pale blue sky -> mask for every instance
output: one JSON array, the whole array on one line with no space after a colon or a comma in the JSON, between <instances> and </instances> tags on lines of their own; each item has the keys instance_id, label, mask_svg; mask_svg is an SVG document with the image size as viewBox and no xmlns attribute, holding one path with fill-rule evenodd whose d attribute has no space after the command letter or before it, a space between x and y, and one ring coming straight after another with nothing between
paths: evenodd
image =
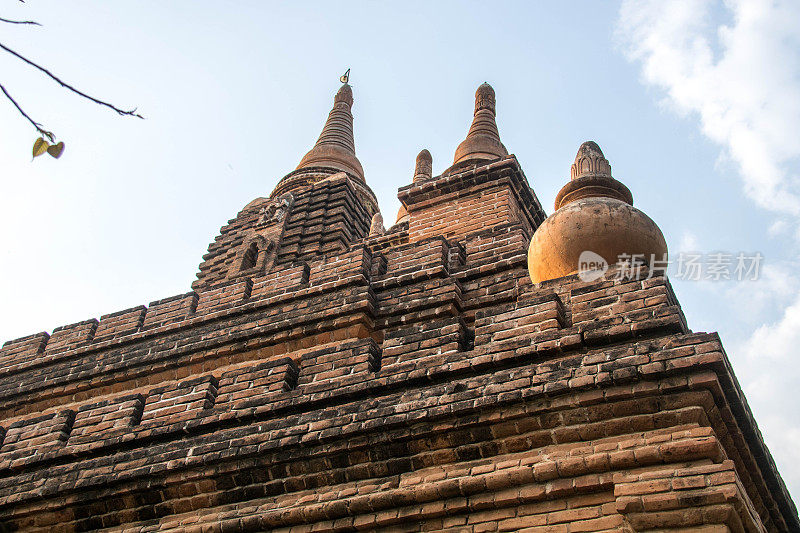
<instances>
[{"instance_id":1,"label":"pale blue sky","mask_svg":"<svg viewBox=\"0 0 800 533\"><path fill-rule=\"evenodd\" d=\"M800 492L800 418L794 389L800 374L793 349L800 327L800 278L797 274L799 211L793 206L772 208L772 197L790 202L797 185L798 53L798 19L756 0L653 2L620 5L616 2L222 2L216 1L106 2L38 0L24 4L6 3L2 17L38 19L43 28L0 26L0 41L44 64L68 82L121 107L138 106L146 121L121 117L70 94L14 58L0 53L0 80L29 114L67 143L64 155L58 162L46 156L29 161L35 130L5 101L0 101L0 303L0 342L188 291L202 256L222 225L255 197L268 195L279 179L294 168L319 135L344 69L351 68L357 154L389 224L398 210L397 188L410 182L415 155L424 147L433 153L435 173L448 167L471 122L474 90L485 80L496 89L500 138L517 157L548 214L580 143L591 138L600 144L617 177L633 191L635 203L661 226L673 256L681 250L762 252L768 274L758 283L673 282L693 330L718 330L784 476L796 495ZM707 51L695 48L697 36L707 40Z\"/></svg>"}]
</instances>

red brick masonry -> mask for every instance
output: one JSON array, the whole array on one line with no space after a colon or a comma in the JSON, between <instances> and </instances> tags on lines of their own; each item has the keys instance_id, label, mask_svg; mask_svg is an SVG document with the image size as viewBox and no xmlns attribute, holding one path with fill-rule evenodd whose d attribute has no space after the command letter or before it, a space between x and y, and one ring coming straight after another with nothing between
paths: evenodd
<instances>
[{"instance_id":1,"label":"red brick masonry","mask_svg":"<svg viewBox=\"0 0 800 533\"><path fill-rule=\"evenodd\" d=\"M597 531L800 531L797 513L764 443L716 334L690 332L666 278L584 283L572 276L532 286L526 272L526 247L544 214L513 155L496 162L405 186L399 195L411 218L382 235L366 236L374 206L361 187L344 174L294 190L287 217L264 226L258 215L266 200L252 203L226 226L205 257L193 292L32 336L5 343L0 354L0 531L503 531L554 532ZM236 269L243 247L258 241L270 258L243 272Z\"/></svg>"}]
</instances>

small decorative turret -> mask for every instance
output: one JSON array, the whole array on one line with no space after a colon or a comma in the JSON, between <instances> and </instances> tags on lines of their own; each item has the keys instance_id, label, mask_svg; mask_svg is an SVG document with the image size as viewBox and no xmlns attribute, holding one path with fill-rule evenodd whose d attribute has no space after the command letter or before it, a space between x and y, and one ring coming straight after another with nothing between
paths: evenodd
<instances>
[{"instance_id":1,"label":"small decorative turret","mask_svg":"<svg viewBox=\"0 0 800 533\"><path fill-rule=\"evenodd\" d=\"M423 181L432 177L432 157L430 153L427 149L423 149L418 155L416 159L415 170L413 180L413 182Z\"/></svg>"},{"instance_id":2,"label":"small decorative turret","mask_svg":"<svg viewBox=\"0 0 800 533\"><path fill-rule=\"evenodd\" d=\"M401 205L398 211L396 222L396 223L400 224L398 223L408 222L410 218L410 216L405 206Z\"/></svg>"},{"instance_id":3,"label":"small decorative turret","mask_svg":"<svg viewBox=\"0 0 800 533\"><path fill-rule=\"evenodd\" d=\"M658 261L660 265L667 264L667 245L659 228L647 215L632 206L633 198L628 188L612 177L610 165L595 142L589 141L581 144L571 169L571 179L559 192L555 201L555 211L535 232L529 248L528 261L529 274L534 283L566 276L579 271L581 258L585 254L595 259L599 256L609 265L617 264L620 258L637 258L646 263Z\"/></svg>"},{"instance_id":4,"label":"small decorative turret","mask_svg":"<svg viewBox=\"0 0 800 533\"><path fill-rule=\"evenodd\" d=\"M507 150L500 140L495 118L496 99L494 89L487 83L482 83L475 93L475 108L473 121L465 140L457 147L454 158L454 165L473 160L494 160L508 155Z\"/></svg>"},{"instance_id":5,"label":"small decorative turret","mask_svg":"<svg viewBox=\"0 0 800 533\"><path fill-rule=\"evenodd\" d=\"M383 218L380 212L376 212L371 219L371 223L369 232L369 236L377 236L381 235L385 233Z\"/></svg>"}]
</instances>

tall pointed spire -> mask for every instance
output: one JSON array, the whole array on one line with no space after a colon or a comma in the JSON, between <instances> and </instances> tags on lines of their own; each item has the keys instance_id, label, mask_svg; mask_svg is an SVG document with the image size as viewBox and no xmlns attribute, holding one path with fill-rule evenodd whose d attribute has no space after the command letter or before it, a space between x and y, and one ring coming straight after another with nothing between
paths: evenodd
<instances>
[{"instance_id":1,"label":"tall pointed spire","mask_svg":"<svg viewBox=\"0 0 800 533\"><path fill-rule=\"evenodd\" d=\"M473 121L466 138L456 149L454 160L454 165L471 160L494 160L509 154L500 140L499 134L495 120L495 110L496 102L494 89L487 83L482 83L475 93L475 108Z\"/></svg>"},{"instance_id":2,"label":"tall pointed spire","mask_svg":"<svg viewBox=\"0 0 800 533\"><path fill-rule=\"evenodd\" d=\"M351 87L345 82L335 96L333 108L315 145L301 160L296 170L311 168L325 168L348 172L364 181L363 169L355 153L355 148L353 132L353 117L351 113L351 108L353 104L353 96Z\"/></svg>"}]
</instances>

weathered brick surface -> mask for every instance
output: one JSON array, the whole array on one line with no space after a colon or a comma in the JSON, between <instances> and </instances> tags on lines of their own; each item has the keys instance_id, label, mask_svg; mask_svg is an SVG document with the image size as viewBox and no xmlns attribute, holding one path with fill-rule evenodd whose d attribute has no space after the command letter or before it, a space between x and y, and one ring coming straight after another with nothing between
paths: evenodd
<instances>
[{"instance_id":1,"label":"weathered brick surface","mask_svg":"<svg viewBox=\"0 0 800 533\"><path fill-rule=\"evenodd\" d=\"M93 319L54 329L52 334L47 342L46 349L43 354L46 356L67 351L89 344L93 339L98 326L98 321Z\"/></svg>"},{"instance_id":2,"label":"weathered brick surface","mask_svg":"<svg viewBox=\"0 0 800 533\"><path fill-rule=\"evenodd\" d=\"M332 347L304 352L301 358L298 385L304 392L311 394L332 391L348 385L369 384L381 364L381 355L379 345L372 339L368 338L361 340L345 342Z\"/></svg>"},{"instance_id":3,"label":"weathered brick surface","mask_svg":"<svg viewBox=\"0 0 800 533\"><path fill-rule=\"evenodd\" d=\"M0 364L4 368L14 367L31 363L41 356L49 339L48 333L39 333L4 343L0 349Z\"/></svg>"},{"instance_id":4,"label":"weathered brick surface","mask_svg":"<svg viewBox=\"0 0 800 533\"><path fill-rule=\"evenodd\" d=\"M223 411L247 411L263 405L267 405L273 401L279 393L289 391L297 386L298 369L296 363L292 359L283 358L253 366L249 365L225 372L219 380L218 390L220 391L216 399L216 405Z\"/></svg>"},{"instance_id":5,"label":"weathered brick surface","mask_svg":"<svg viewBox=\"0 0 800 533\"><path fill-rule=\"evenodd\" d=\"M0 449L0 463L17 460L21 457L31 457L56 445L62 445L68 438L74 418L74 413L70 411L63 411L24 419L8 425Z\"/></svg>"},{"instance_id":6,"label":"weathered brick surface","mask_svg":"<svg viewBox=\"0 0 800 533\"><path fill-rule=\"evenodd\" d=\"M141 328L146 310L146 306L140 306L130 309L102 316L95 332L94 339L96 341L108 340L115 337L121 337L136 332Z\"/></svg>"},{"instance_id":7,"label":"weathered brick surface","mask_svg":"<svg viewBox=\"0 0 800 533\"><path fill-rule=\"evenodd\" d=\"M399 191L410 220L367 238L374 198L346 175L334 175L294 191L281 225L259 222L266 199L254 201L225 226L205 257L193 292L57 330L4 344L0 357L0 531L531 531L797 531L797 512L778 475L716 335L690 332L666 278L614 279L616 272L588 284L573 276L532 286L525 269L527 240L544 215L512 156L489 164L413 184ZM279 239L263 269L236 270L237 259L254 232Z\"/></svg>"},{"instance_id":8,"label":"weathered brick surface","mask_svg":"<svg viewBox=\"0 0 800 533\"><path fill-rule=\"evenodd\" d=\"M323 285L352 277L369 277L371 270L371 256L366 248L360 247L356 247L348 252L335 255L325 256L320 260L311 263L309 278L311 284L316 285Z\"/></svg>"},{"instance_id":9,"label":"weathered brick surface","mask_svg":"<svg viewBox=\"0 0 800 533\"><path fill-rule=\"evenodd\" d=\"M265 277L254 278L250 297L254 299L262 299L289 293L302 287L308 284L310 274L308 265L303 263L298 265L281 268L269 273Z\"/></svg>"},{"instance_id":10,"label":"weathered brick surface","mask_svg":"<svg viewBox=\"0 0 800 533\"><path fill-rule=\"evenodd\" d=\"M168 298L153 302L149 304L143 323L142 328L144 330L166 326L183 321L196 312L198 302L196 293L193 292Z\"/></svg>"},{"instance_id":11,"label":"weathered brick surface","mask_svg":"<svg viewBox=\"0 0 800 533\"><path fill-rule=\"evenodd\" d=\"M448 269L449 263L450 245L444 238L437 236L425 241L396 247L386 251L385 256L387 263L386 277L395 277L407 273L412 273L428 269L441 268Z\"/></svg>"},{"instance_id":12,"label":"weathered brick surface","mask_svg":"<svg viewBox=\"0 0 800 533\"><path fill-rule=\"evenodd\" d=\"M461 352L467 341L464 322L456 316L438 319L430 319L407 326L400 326L386 330L382 356L382 364L388 369L394 369L397 364L410 368L416 368L419 359L435 356L442 358L447 354ZM426 364L431 364L428 358Z\"/></svg>"},{"instance_id":13,"label":"weathered brick surface","mask_svg":"<svg viewBox=\"0 0 800 533\"><path fill-rule=\"evenodd\" d=\"M245 301L250 297L252 288L252 279L245 279L225 283L203 292L199 295L196 312L200 314L212 313L216 311L232 307Z\"/></svg>"},{"instance_id":14,"label":"weathered brick surface","mask_svg":"<svg viewBox=\"0 0 800 533\"><path fill-rule=\"evenodd\" d=\"M69 442L74 445L91 441L99 441L128 432L130 428L138 424L141 420L144 403L144 397L138 394L119 397L81 406L77 411L72 429L69 435Z\"/></svg>"},{"instance_id":15,"label":"weathered brick surface","mask_svg":"<svg viewBox=\"0 0 800 533\"><path fill-rule=\"evenodd\" d=\"M217 380L212 376L206 376L184 381L173 385L165 386L150 390L146 398L140 424L144 426L158 426L169 425L199 418L203 411L210 409L214 405L217 394Z\"/></svg>"},{"instance_id":16,"label":"weathered brick surface","mask_svg":"<svg viewBox=\"0 0 800 533\"><path fill-rule=\"evenodd\" d=\"M546 218L539 202L528 186L525 177L514 156L508 157L481 167L462 170L401 188L398 196L410 214L409 225L409 242L415 242L429 237L438 236L462 238L488 227L505 224L515 224L529 235Z\"/></svg>"},{"instance_id":17,"label":"weathered brick surface","mask_svg":"<svg viewBox=\"0 0 800 533\"><path fill-rule=\"evenodd\" d=\"M339 254L347 251L352 244L367 236L372 216L377 210L377 203L372 192L358 182L340 173L311 185L305 194L297 195L295 202L286 219L286 225L278 250L277 263L283 263L304 260L311 260L323 255Z\"/></svg>"},{"instance_id":18,"label":"weathered brick surface","mask_svg":"<svg viewBox=\"0 0 800 533\"><path fill-rule=\"evenodd\" d=\"M465 252L465 261L471 264L482 263L488 261L496 262L519 256L521 252L525 252L530 238L520 226L511 224L512 225L497 225L468 235L464 242Z\"/></svg>"}]
</instances>

